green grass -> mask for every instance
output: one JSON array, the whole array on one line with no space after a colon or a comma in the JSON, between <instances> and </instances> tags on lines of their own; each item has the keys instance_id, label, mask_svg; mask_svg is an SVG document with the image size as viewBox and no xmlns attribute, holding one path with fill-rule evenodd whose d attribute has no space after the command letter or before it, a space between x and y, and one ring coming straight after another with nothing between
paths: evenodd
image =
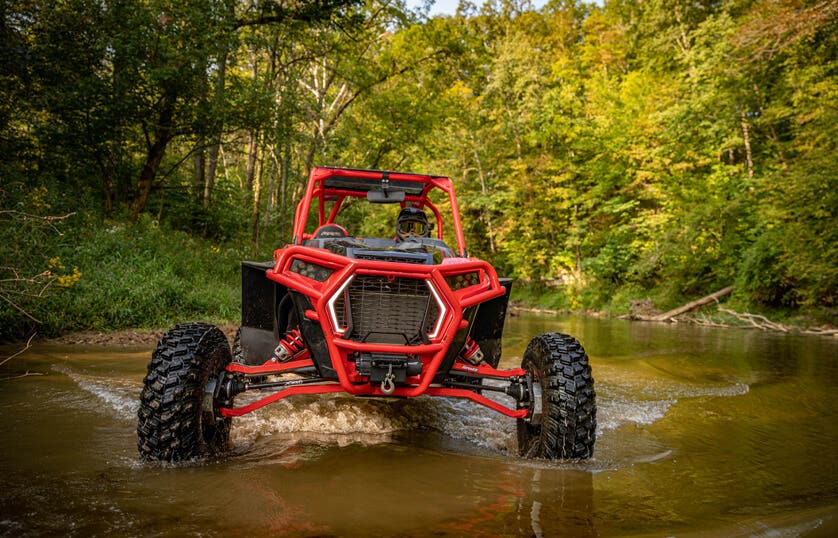
<instances>
[{"instance_id":1,"label":"green grass","mask_svg":"<svg viewBox=\"0 0 838 538\"><path fill-rule=\"evenodd\" d=\"M136 225L108 224L82 231L77 230L66 233L60 246L53 249L53 258L58 257L65 273L71 274L76 267L82 276L68 287L53 285L45 298L33 303L32 315L42 322L36 329L43 336L52 336L73 331L88 330L112 331L127 328L163 328L182 321L203 320L217 323L238 319L240 315L240 272L241 248L194 237L183 232L159 227L148 219ZM32 322L21 316L6 312L7 321L18 326L4 329L6 339L31 329Z\"/></svg>"},{"instance_id":2,"label":"green grass","mask_svg":"<svg viewBox=\"0 0 838 538\"><path fill-rule=\"evenodd\" d=\"M515 281L513 285L511 296L511 300L513 304L528 308L551 310L566 312L571 310L571 301L568 295L556 289Z\"/></svg>"}]
</instances>

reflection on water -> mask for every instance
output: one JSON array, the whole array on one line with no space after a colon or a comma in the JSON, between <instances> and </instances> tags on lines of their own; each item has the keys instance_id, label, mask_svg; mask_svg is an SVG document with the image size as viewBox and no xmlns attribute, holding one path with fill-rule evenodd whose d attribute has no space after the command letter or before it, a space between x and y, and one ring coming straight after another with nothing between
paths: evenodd
<instances>
[{"instance_id":1,"label":"reflection on water","mask_svg":"<svg viewBox=\"0 0 838 538\"><path fill-rule=\"evenodd\" d=\"M233 449L226 459L179 466L141 465L136 457L135 415L149 351L40 346L4 365L0 378L29 371L47 374L0 382L0 535L219 535L271 533L286 535L473 536L713 535L830 536L838 530L838 422L834 416L838 397L838 342L830 339L727 330L582 319L523 316L511 318L504 342L503 366L517 366L530 337L545 331L567 332L579 338L589 353L597 382L599 436L594 459L580 464L517 460L513 421L469 402L443 399L379 400L332 396L313 396L284 400L233 422Z\"/></svg>"}]
</instances>

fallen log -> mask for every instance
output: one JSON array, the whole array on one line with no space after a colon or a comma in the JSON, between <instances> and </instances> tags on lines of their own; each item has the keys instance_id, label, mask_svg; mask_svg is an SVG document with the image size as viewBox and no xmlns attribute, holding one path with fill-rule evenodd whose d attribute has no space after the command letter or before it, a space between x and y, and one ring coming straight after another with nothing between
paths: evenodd
<instances>
[{"instance_id":1,"label":"fallen log","mask_svg":"<svg viewBox=\"0 0 838 538\"><path fill-rule=\"evenodd\" d=\"M730 294L733 290L735 286L729 286L723 289L677 308L655 316L641 318L637 318L646 321L667 321L677 316L696 309L709 303L716 302L719 298Z\"/></svg>"},{"instance_id":2,"label":"fallen log","mask_svg":"<svg viewBox=\"0 0 838 538\"><path fill-rule=\"evenodd\" d=\"M790 327L770 320L764 316L756 314L751 314L747 312L740 313L720 307L718 307L718 311L731 316L741 321L749 324L754 328L765 330L771 330L781 332L789 332L791 328Z\"/></svg>"}]
</instances>

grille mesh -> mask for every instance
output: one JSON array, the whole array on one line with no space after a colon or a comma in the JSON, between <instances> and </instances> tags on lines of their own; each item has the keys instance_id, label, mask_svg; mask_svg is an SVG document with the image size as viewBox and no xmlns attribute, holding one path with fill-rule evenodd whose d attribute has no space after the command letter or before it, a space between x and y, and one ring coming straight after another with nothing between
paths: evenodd
<instances>
[{"instance_id":1,"label":"grille mesh","mask_svg":"<svg viewBox=\"0 0 838 538\"><path fill-rule=\"evenodd\" d=\"M426 256L402 256L390 255L375 253L368 253L356 253L355 258L359 259L405 263L424 264L428 263L428 260L433 261L432 257Z\"/></svg>"},{"instance_id":2,"label":"grille mesh","mask_svg":"<svg viewBox=\"0 0 838 538\"><path fill-rule=\"evenodd\" d=\"M334 304L337 321L342 327L350 326L349 339L363 342L389 344L419 344L422 340L422 335L432 332L440 313L439 308L424 280L399 277L389 279L383 276L357 275Z\"/></svg>"}]
</instances>

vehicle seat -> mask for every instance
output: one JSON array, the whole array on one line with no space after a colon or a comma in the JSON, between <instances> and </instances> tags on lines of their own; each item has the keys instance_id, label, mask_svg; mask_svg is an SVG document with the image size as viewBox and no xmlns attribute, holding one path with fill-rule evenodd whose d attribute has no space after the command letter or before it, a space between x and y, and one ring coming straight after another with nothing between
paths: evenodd
<instances>
[{"instance_id":1,"label":"vehicle seat","mask_svg":"<svg viewBox=\"0 0 838 538\"><path fill-rule=\"evenodd\" d=\"M317 228L312 238L315 239L336 239L349 237L346 229L339 225L332 223L330 224L325 224Z\"/></svg>"}]
</instances>

